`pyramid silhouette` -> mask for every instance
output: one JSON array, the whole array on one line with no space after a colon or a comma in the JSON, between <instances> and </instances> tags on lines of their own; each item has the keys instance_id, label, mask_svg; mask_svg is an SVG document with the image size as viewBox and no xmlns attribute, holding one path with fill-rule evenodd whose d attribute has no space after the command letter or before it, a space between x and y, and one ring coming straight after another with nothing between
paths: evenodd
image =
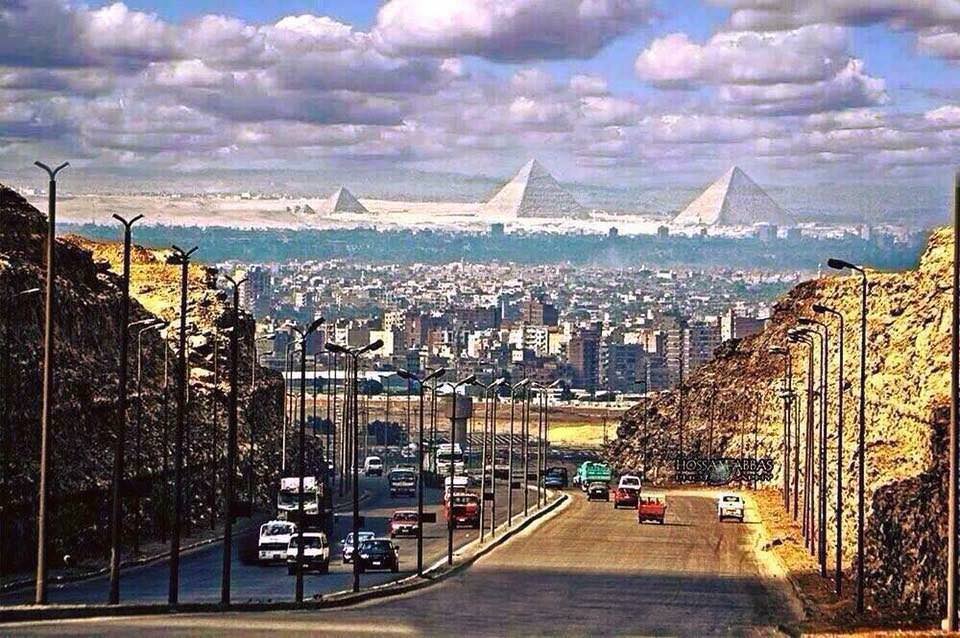
<instances>
[{"instance_id":1,"label":"pyramid silhouette","mask_svg":"<svg viewBox=\"0 0 960 638\"><path fill-rule=\"evenodd\" d=\"M321 206L321 212L328 213L342 212L365 213L369 212L355 197L348 189L341 187L325 200Z\"/></svg>"},{"instance_id":2,"label":"pyramid silhouette","mask_svg":"<svg viewBox=\"0 0 960 638\"><path fill-rule=\"evenodd\" d=\"M760 223L787 225L793 223L791 216L782 209L769 195L738 167L734 166L706 189L675 218L673 223L679 225L707 225L748 226Z\"/></svg>"},{"instance_id":3,"label":"pyramid silhouette","mask_svg":"<svg viewBox=\"0 0 960 638\"><path fill-rule=\"evenodd\" d=\"M484 205L483 211L492 214L505 214L520 217L565 218L587 218L589 214L553 177L537 160L532 159L504 186Z\"/></svg>"}]
</instances>

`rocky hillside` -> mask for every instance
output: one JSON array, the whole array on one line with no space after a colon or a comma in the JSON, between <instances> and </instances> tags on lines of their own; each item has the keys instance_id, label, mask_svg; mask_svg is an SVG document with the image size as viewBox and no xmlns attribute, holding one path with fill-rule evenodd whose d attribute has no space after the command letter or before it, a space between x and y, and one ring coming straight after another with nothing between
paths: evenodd
<instances>
[{"instance_id":1,"label":"rocky hillside","mask_svg":"<svg viewBox=\"0 0 960 638\"><path fill-rule=\"evenodd\" d=\"M106 557L109 519L109 493L113 455L118 379L120 279L116 272L122 247L70 237L58 240L55 396L53 403L51 480L53 501L51 535L53 561L66 554L96 562ZM11 428L3 443L6 475L3 546L3 572L27 569L35 553L35 511L42 356L42 294L16 295L44 284L46 217L14 192L0 185L0 298L0 323L8 333L6 343L9 363L3 376L3 412ZM191 525L206 524L220 517L229 361L225 334L214 358L214 334L231 324L223 294L215 290L215 272L196 265L190 270L189 354L190 380L187 431L188 494ZM140 397L137 401L139 327L131 328L129 412L126 442L127 476L136 476L144 487L143 498L128 497L125 502L126 541L128 548L139 518L142 540L161 534L170 497L176 377L175 331L147 331L142 334ZM240 485L246 489L250 475L250 427L256 436L255 474L261 499L273 487L278 464L281 382L261 369L255 388L251 382L253 321L245 315L241 323ZM167 264L166 252L135 249L131 288L131 321L159 317L169 321L177 315L179 267Z\"/></svg>"},{"instance_id":2,"label":"rocky hillside","mask_svg":"<svg viewBox=\"0 0 960 638\"><path fill-rule=\"evenodd\" d=\"M946 546L946 430L949 419L949 365L952 241L949 230L934 232L916 270L900 273L868 272L870 282L868 320L866 450L866 540L868 592L875 602L911 615L937 617L945 600L944 573ZM803 316L813 317L812 304L820 303L842 312L845 322L843 501L844 567L854 569L856 530L856 445L859 368L859 277L831 277L803 283L780 300L766 330L757 336L723 345L713 361L688 378L684 395L684 454L737 456L756 454L774 459L775 475L768 487L782 485L782 401L777 394L783 374L783 357L769 353L770 347L787 345L786 333ZM677 394L675 389L654 399L629 411L607 451L612 461L623 468L642 469L646 457L648 476L668 481L673 475L672 460L678 451ZM836 493L838 324L835 319L819 317L831 327L828 439L828 535L832 565ZM804 395L807 347L794 344L792 351L795 387ZM711 444L711 403L714 424Z\"/></svg>"}]
</instances>

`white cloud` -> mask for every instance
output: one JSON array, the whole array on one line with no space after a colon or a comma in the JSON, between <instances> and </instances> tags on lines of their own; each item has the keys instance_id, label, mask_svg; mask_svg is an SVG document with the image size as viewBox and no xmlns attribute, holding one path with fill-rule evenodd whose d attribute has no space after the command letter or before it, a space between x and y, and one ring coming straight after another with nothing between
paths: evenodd
<instances>
[{"instance_id":1,"label":"white cloud","mask_svg":"<svg viewBox=\"0 0 960 638\"><path fill-rule=\"evenodd\" d=\"M563 58L590 58L611 41L647 23L652 15L652 0L458 0L454 2L439 2L435 0L389 0L378 12L373 33L385 51L403 54L457 55L475 55L499 61L518 61Z\"/></svg>"},{"instance_id":2,"label":"white cloud","mask_svg":"<svg viewBox=\"0 0 960 638\"><path fill-rule=\"evenodd\" d=\"M583 96L597 96L606 94L608 91L608 85L605 79L597 75L578 74L571 77L569 83L569 87L575 94Z\"/></svg>"},{"instance_id":3,"label":"white cloud","mask_svg":"<svg viewBox=\"0 0 960 638\"><path fill-rule=\"evenodd\" d=\"M635 69L640 78L662 88L694 88L702 86L716 86L721 100L738 109L744 108L770 114L788 114L811 113L880 104L886 99L884 81L866 74L861 61L849 56L846 30L840 26L814 25L786 31L760 32L719 32L702 45L693 42L686 34L676 33L656 40L636 58Z\"/></svg>"}]
</instances>

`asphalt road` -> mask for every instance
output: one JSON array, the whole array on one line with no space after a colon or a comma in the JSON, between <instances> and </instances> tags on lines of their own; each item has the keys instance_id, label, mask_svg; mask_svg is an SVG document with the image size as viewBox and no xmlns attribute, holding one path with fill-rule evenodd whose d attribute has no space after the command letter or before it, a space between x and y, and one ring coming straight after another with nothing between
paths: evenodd
<instances>
[{"instance_id":1,"label":"asphalt road","mask_svg":"<svg viewBox=\"0 0 960 638\"><path fill-rule=\"evenodd\" d=\"M347 635L669 635L698 636L716 634L765 635L778 633L777 625L794 621L788 596L771 581L762 576L751 545L751 514L745 524L716 522L714 500L701 496L673 493L668 496L667 525L637 524L634 511L614 509L607 503L589 503L577 494L563 513L523 533L464 572L426 590L346 609L323 611L101 619L0 627L0 633L106 635L212 634L251 635L269 632Z\"/></svg>"},{"instance_id":2,"label":"asphalt road","mask_svg":"<svg viewBox=\"0 0 960 638\"><path fill-rule=\"evenodd\" d=\"M231 593L233 602L262 601L294 601L295 577L288 575L286 565L250 565L241 563L236 554L239 542L234 542ZM215 543L181 555L180 602L219 602L222 555L222 543ZM149 565L124 570L121 579L121 601L127 603L166 603L169 569L167 560ZM389 520L396 509L416 509L416 498L391 498L385 477L361 477L361 489L371 493L371 498L361 505L361 515L365 517L365 528L387 537ZM325 575L307 572L304 578L305 597L349 589L352 585L352 564L343 564L340 559L340 542L352 529L351 517L349 513L337 515L329 573ZM440 503L440 490L428 489L424 491L425 511L437 513L438 523L424 525L424 564L426 568L447 554L447 535ZM105 603L108 591L108 578L104 576L77 582L51 586L48 593L49 603ZM361 588L406 577L416 572L416 538L398 538L395 542L400 545L400 573L370 572L361 575ZM23 589L0 596L0 605L27 604L32 602L33 589ZM478 536L478 530L460 528L454 534L455 547L460 547ZM505 484L498 483L498 522L502 522L506 512ZM514 513L522 512L522 494L518 489L514 493ZM535 505L535 494L529 501Z\"/></svg>"}]
</instances>

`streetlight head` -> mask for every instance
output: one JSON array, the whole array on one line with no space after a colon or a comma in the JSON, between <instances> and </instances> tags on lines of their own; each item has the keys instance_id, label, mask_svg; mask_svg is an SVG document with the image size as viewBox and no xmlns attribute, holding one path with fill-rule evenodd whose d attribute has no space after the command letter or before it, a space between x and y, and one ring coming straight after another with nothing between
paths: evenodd
<instances>
[{"instance_id":1,"label":"streetlight head","mask_svg":"<svg viewBox=\"0 0 960 638\"><path fill-rule=\"evenodd\" d=\"M788 353L787 349L781 346L773 346L767 349L770 354L780 355L784 355Z\"/></svg>"},{"instance_id":2,"label":"streetlight head","mask_svg":"<svg viewBox=\"0 0 960 638\"><path fill-rule=\"evenodd\" d=\"M822 304L813 304L811 308L815 312L819 314L830 312L829 308Z\"/></svg>"},{"instance_id":3,"label":"streetlight head","mask_svg":"<svg viewBox=\"0 0 960 638\"><path fill-rule=\"evenodd\" d=\"M397 369L396 373L400 378L408 380L416 380L415 375L404 369Z\"/></svg>"},{"instance_id":4,"label":"streetlight head","mask_svg":"<svg viewBox=\"0 0 960 638\"><path fill-rule=\"evenodd\" d=\"M338 344L332 342L328 342L324 344L325 349L331 352L339 354L345 354L349 351L344 347Z\"/></svg>"},{"instance_id":5,"label":"streetlight head","mask_svg":"<svg viewBox=\"0 0 960 638\"><path fill-rule=\"evenodd\" d=\"M808 326L813 324L814 322L811 318L805 317L801 317L799 318L798 319L798 324L801 325Z\"/></svg>"},{"instance_id":6,"label":"streetlight head","mask_svg":"<svg viewBox=\"0 0 960 638\"><path fill-rule=\"evenodd\" d=\"M853 269L856 267L854 265L846 261L834 258L830 258L827 263L830 268L840 270L846 269L848 268Z\"/></svg>"},{"instance_id":7,"label":"streetlight head","mask_svg":"<svg viewBox=\"0 0 960 638\"><path fill-rule=\"evenodd\" d=\"M424 382L435 379L438 379L442 377L446 374L446 368L440 367L432 372L423 379Z\"/></svg>"},{"instance_id":8,"label":"streetlight head","mask_svg":"<svg viewBox=\"0 0 960 638\"><path fill-rule=\"evenodd\" d=\"M476 382L476 377L475 375L471 375L459 381L457 385L463 385L472 384Z\"/></svg>"},{"instance_id":9,"label":"streetlight head","mask_svg":"<svg viewBox=\"0 0 960 638\"><path fill-rule=\"evenodd\" d=\"M319 317L312 322L308 327L305 334L309 334L313 332L317 329L324 323L324 317Z\"/></svg>"},{"instance_id":10,"label":"streetlight head","mask_svg":"<svg viewBox=\"0 0 960 638\"><path fill-rule=\"evenodd\" d=\"M491 385L491 387L496 387L504 385L507 381L506 377L500 377L496 379L495 379Z\"/></svg>"},{"instance_id":11,"label":"streetlight head","mask_svg":"<svg viewBox=\"0 0 960 638\"><path fill-rule=\"evenodd\" d=\"M375 351L379 349L384 345L382 339L378 339L357 351L357 355L362 354L369 352Z\"/></svg>"},{"instance_id":12,"label":"streetlight head","mask_svg":"<svg viewBox=\"0 0 960 638\"><path fill-rule=\"evenodd\" d=\"M40 288L32 288L23 290L15 294L16 297L22 296L26 296L42 292Z\"/></svg>"},{"instance_id":13,"label":"streetlight head","mask_svg":"<svg viewBox=\"0 0 960 638\"><path fill-rule=\"evenodd\" d=\"M526 378L518 382L514 387L515 389L527 386L530 382L530 378Z\"/></svg>"}]
</instances>

